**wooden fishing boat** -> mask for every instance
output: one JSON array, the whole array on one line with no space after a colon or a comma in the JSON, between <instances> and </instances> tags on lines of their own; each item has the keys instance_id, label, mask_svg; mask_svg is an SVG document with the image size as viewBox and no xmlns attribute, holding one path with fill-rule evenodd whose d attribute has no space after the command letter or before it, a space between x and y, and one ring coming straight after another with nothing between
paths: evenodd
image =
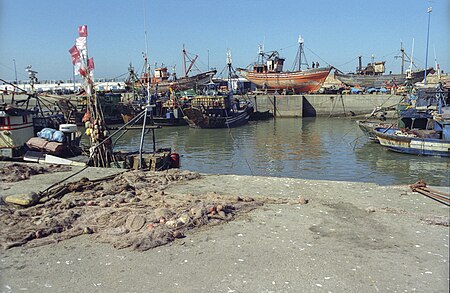
<instances>
[{"instance_id":1,"label":"wooden fishing boat","mask_svg":"<svg viewBox=\"0 0 450 293\"><path fill-rule=\"evenodd\" d=\"M301 58L304 54L303 47L303 40L300 35L298 42L299 46L296 59L298 62L298 67L296 71L283 71L283 67L285 59L280 57L277 51L264 52L264 50L260 46L258 61L251 66L252 70L237 68L237 71L245 78L256 85L263 90L272 91L278 91L294 93L310 93L317 92L322 86L325 80L333 67L323 67L319 68L319 64L314 68L314 62L312 68L301 70L302 63Z\"/></svg>"},{"instance_id":2,"label":"wooden fishing boat","mask_svg":"<svg viewBox=\"0 0 450 293\"><path fill-rule=\"evenodd\" d=\"M186 98L184 97L179 98L174 95L169 96L171 97L163 96L154 99L152 103L153 106L151 110L152 119L147 121L152 121L153 125L162 126L184 126L188 125L184 118L183 108L187 107L186 106ZM139 113L144 105L143 102L136 101L130 104L130 111L121 114L124 123L128 123L132 119ZM135 122L138 123L142 123L142 119Z\"/></svg>"},{"instance_id":3,"label":"wooden fishing boat","mask_svg":"<svg viewBox=\"0 0 450 293\"><path fill-rule=\"evenodd\" d=\"M362 120L355 121L363 133L371 140L378 141L378 139L375 134L375 128L393 128L413 130L429 130L434 128L434 122L435 124L433 113L438 110L438 106L440 99L437 95L449 96L449 90L445 91L442 89L433 90L427 89L418 89L416 93L404 97L404 98L395 108L398 117L396 121L386 122L385 114L388 109L376 107L370 116L374 118L381 112L380 119ZM388 108L392 110L392 107Z\"/></svg>"},{"instance_id":4,"label":"wooden fishing boat","mask_svg":"<svg viewBox=\"0 0 450 293\"><path fill-rule=\"evenodd\" d=\"M247 101L241 102L236 99L232 100L232 95L226 95L222 96L197 96L192 99L190 107L184 109L185 118L190 127L199 128L231 128L241 126L247 124L251 113L253 112L253 107L252 103Z\"/></svg>"},{"instance_id":5,"label":"wooden fishing boat","mask_svg":"<svg viewBox=\"0 0 450 293\"><path fill-rule=\"evenodd\" d=\"M426 128L422 129L386 128L383 127L375 128L375 134L381 145L382 145L393 151L410 154L423 155L450 157L450 113L449 94L444 92L441 82L439 83L436 90L437 109L432 112L432 119L427 119Z\"/></svg>"},{"instance_id":6,"label":"wooden fishing boat","mask_svg":"<svg viewBox=\"0 0 450 293\"><path fill-rule=\"evenodd\" d=\"M325 80L331 71L331 67L318 68L299 71L286 72L282 72L279 68L274 70L268 69L270 67L255 65L252 72L241 68L237 69L242 76L264 90L272 90L285 91L295 93L310 93L317 92L322 86Z\"/></svg>"},{"instance_id":7,"label":"wooden fishing boat","mask_svg":"<svg viewBox=\"0 0 450 293\"><path fill-rule=\"evenodd\" d=\"M372 74L346 73L348 74L343 73L335 72L335 77L343 83L349 86L355 87L370 88L378 88L385 87L400 86L404 85L407 80L407 74L390 74L384 75L376 74L370 75ZM419 70L411 73L411 79L410 79L413 84L422 81L424 78L425 70ZM434 72L433 68L426 69L427 75Z\"/></svg>"},{"instance_id":8,"label":"wooden fishing boat","mask_svg":"<svg viewBox=\"0 0 450 293\"><path fill-rule=\"evenodd\" d=\"M379 121L378 121L357 120L356 122L359 127L364 134L366 136L371 140L377 142L378 142L378 138L377 138L375 133L375 129L380 127L385 128L389 128L393 126L393 124L390 124Z\"/></svg>"},{"instance_id":9,"label":"wooden fishing boat","mask_svg":"<svg viewBox=\"0 0 450 293\"><path fill-rule=\"evenodd\" d=\"M434 68L429 68L425 70L420 70L414 71L410 68L407 73L403 73L403 68L401 74L385 74L385 61L373 61L364 68L362 66L361 55L359 58L359 65L355 73L344 73L337 71L335 73L335 77L343 83L349 86L366 88L379 88L386 87L403 86L407 82L414 84L423 80L426 72L427 75L434 73ZM405 55L404 50L401 49L402 54Z\"/></svg>"},{"instance_id":10,"label":"wooden fishing boat","mask_svg":"<svg viewBox=\"0 0 450 293\"><path fill-rule=\"evenodd\" d=\"M0 157L12 158L19 157L25 152L25 144L29 139L35 135L33 121L34 111L26 109L17 108L10 105L0 105Z\"/></svg>"},{"instance_id":11,"label":"wooden fishing boat","mask_svg":"<svg viewBox=\"0 0 450 293\"><path fill-rule=\"evenodd\" d=\"M150 88L152 91L158 89L159 92L169 92L171 89L175 91L181 91L196 88L210 81L211 78L216 74L217 70L212 70L200 73L196 75L190 76L186 76L179 78L170 78L166 67L161 68L156 68L154 76L150 80ZM141 87L147 87L147 83L148 77L146 72L141 77L139 83L134 86Z\"/></svg>"},{"instance_id":12,"label":"wooden fishing boat","mask_svg":"<svg viewBox=\"0 0 450 293\"><path fill-rule=\"evenodd\" d=\"M208 83L217 72L216 70L212 70L201 72L195 75L189 76L189 74L195 63L199 55L196 55L191 58L183 46L182 54L183 56L183 69L184 77L179 78L174 71L171 75L166 67L159 67L155 68L153 76L150 74L150 70L148 70L142 74L140 78L138 78L134 71L134 69L130 64L129 71L129 76L125 83L130 88L147 88L148 83L150 83L149 87L152 92L155 91L166 93L172 90L175 91L182 91L192 89L196 89L203 84ZM186 58L190 62L188 67L186 69ZM148 60L144 61L147 63Z\"/></svg>"},{"instance_id":13,"label":"wooden fishing boat","mask_svg":"<svg viewBox=\"0 0 450 293\"><path fill-rule=\"evenodd\" d=\"M381 144L390 150L403 153L419 155L438 156L450 157L450 123L444 125L444 131L426 130L408 131L392 128L375 128L375 134Z\"/></svg>"}]
</instances>

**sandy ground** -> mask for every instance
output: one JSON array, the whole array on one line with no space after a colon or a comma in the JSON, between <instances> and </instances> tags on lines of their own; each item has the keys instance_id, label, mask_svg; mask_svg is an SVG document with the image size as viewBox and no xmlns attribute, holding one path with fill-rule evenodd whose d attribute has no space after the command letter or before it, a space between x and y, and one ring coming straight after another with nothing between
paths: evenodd
<instances>
[{"instance_id":1,"label":"sandy ground","mask_svg":"<svg viewBox=\"0 0 450 293\"><path fill-rule=\"evenodd\" d=\"M309 199L309 204L271 204L239 216L235 221L189 233L169 244L140 253L129 249L118 250L107 244L98 243L88 234L55 244L34 248L15 248L0 251L0 287L2 292L30 291L35 292L412 292L449 292L449 226L429 224L426 220L449 219L449 208L419 194L410 192L407 186L379 186L375 184L227 175L209 175L204 178L170 186L166 191L170 193L197 194L214 191L224 194L239 196L286 198L293 202L300 196ZM39 174L17 184L2 184L2 195L40 188L57 181L65 174ZM90 169L90 177L106 175L102 170Z\"/></svg>"}]
</instances>

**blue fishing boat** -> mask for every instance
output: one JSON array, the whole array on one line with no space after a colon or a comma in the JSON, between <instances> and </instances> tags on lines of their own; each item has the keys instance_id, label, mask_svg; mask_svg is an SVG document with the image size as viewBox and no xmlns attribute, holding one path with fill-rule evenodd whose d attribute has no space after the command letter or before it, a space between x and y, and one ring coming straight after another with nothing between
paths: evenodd
<instances>
[{"instance_id":1,"label":"blue fishing boat","mask_svg":"<svg viewBox=\"0 0 450 293\"><path fill-rule=\"evenodd\" d=\"M420 155L439 156L450 157L450 121L443 125L445 131L423 130L418 130L413 132L399 129L379 128L375 128L375 134L382 146L384 146L390 150L402 153Z\"/></svg>"},{"instance_id":2,"label":"blue fishing boat","mask_svg":"<svg viewBox=\"0 0 450 293\"><path fill-rule=\"evenodd\" d=\"M381 145L393 151L410 154L437 156L450 157L450 113L449 96L448 91L445 95L441 84L439 84L436 91L437 109L431 112L433 118L428 121L426 129L414 129L387 127L378 127L373 130Z\"/></svg>"}]
</instances>

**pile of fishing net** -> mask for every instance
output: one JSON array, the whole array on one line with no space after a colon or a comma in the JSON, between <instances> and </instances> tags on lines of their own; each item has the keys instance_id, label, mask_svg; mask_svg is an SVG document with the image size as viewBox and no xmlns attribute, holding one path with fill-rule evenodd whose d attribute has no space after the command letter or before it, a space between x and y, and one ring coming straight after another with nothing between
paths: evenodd
<instances>
[{"instance_id":1,"label":"pile of fishing net","mask_svg":"<svg viewBox=\"0 0 450 293\"><path fill-rule=\"evenodd\" d=\"M171 242L176 238L184 237L186 232L206 225L217 224L234 219L239 211L249 211L263 204L263 202L252 198L244 199L238 196L227 196L212 192L201 195L183 194L169 194L164 191L171 184L182 184L187 181L201 178L199 173L171 169L166 171L158 172L130 171L98 180L90 180L86 178L54 188L43 196L41 195L38 203L32 207L24 208L8 205L0 206L0 240L5 249L22 245L33 247L57 242L84 234L89 234L98 241L110 243L117 248L129 247L135 250L142 251Z\"/></svg>"},{"instance_id":2,"label":"pile of fishing net","mask_svg":"<svg viewBox=\"0 0 450 293\"><path fill-rule=\"evenodd\" d=\"M13 163L11 164L5 164L0 167L0 182L15 182L28 179L30 176L40 174L56 172L62 172L71 171L72 168L70 166L54 165L39 165L33 166L35 165Z\"/></svg>"}]
</instances>

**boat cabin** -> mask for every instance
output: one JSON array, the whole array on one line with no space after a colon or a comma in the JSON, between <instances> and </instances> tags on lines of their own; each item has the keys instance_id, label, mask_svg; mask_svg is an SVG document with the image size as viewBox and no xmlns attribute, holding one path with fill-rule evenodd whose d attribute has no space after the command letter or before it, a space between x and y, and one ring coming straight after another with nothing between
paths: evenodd
<instances>
[{"instance_id":1,"label":"boat cabin","mask_svg":"<svg viewBox=\"0 0 450 293\"><path fill-rule=\"evenodd\" d=\"M272 57L274 58L270 58L266 60L266 64L260 63L254 65L253 68L253 72L258 73L279 73L283 71L283 67L285 59L286 58L281 58L277 56Z\"/></svg>"},{"instance_id":2,"label":"boat cabin","mask_svg":"<svg viewBox=\"0 0 450 293\"><path fill-rule=\"evenodd\" d=\"M357 73L363 75L368 75L373 76L382 75L385 71L385 61L380 61L376 62L368 63L366 67L364 69L358 68L357 69Z\"/></svg>"},{"instance_id":3,"label":"boat cabin","mask_svg":"<svg viewBox=\"0 0 450 293\"><path fill-rule=\"evenodd\" d=\"M157 83L169 80L170 74L167 69L167 67L158 67L160 68L155 68L154 75L152 79L152 83Z\"/></svg>"},{"instance_id":4,"label":"boat cabin","mask_svg":"<svg viewBox=\"0 0 450 293\"><path fill-rule=\"evenodd\" d=\"M15 108L9 105L0 105L0 157L6 157L11 158L20 156L22 150L29 139L34 136L33 115L34 111Z\"/></svg>"}]
</instances>

